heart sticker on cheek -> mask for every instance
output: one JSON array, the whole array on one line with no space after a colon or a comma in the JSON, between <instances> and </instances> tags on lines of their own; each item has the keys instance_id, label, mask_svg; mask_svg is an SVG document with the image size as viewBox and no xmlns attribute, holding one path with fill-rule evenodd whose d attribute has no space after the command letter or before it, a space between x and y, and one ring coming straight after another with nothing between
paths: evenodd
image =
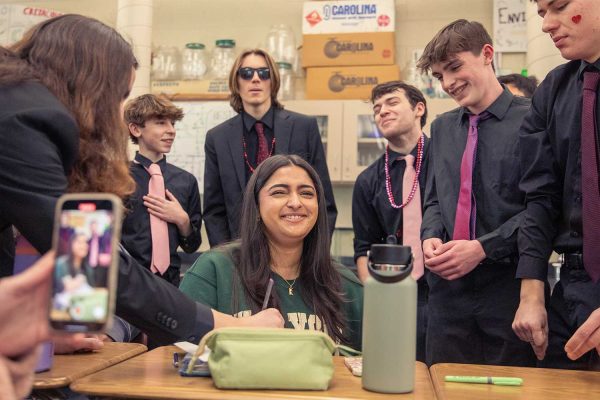
<instances>
[{"instance_id":1,"label":"heart sticker on cheek","mask_svg":"<svg viewBox=\"0 0 600 400\"><path fill-rule=\"evenodd\" d=\"M581 21L582 17L581 15L576 15L572 17L572 21L576 24L577 24Z\"/></svg>"}]
</instances>

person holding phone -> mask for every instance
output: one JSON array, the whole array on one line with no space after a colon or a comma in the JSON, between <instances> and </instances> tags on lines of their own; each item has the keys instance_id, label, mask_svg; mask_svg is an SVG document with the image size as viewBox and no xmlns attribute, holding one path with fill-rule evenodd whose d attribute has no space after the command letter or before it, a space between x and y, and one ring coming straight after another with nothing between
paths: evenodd
<instances>
[{"instance_id":1,"label":"person holding phone","mask_svg":"<svg viewBox=\"0 0 600 400\"><path fill-rule=\"evenodd\" d=\"M279 309L284 316L286 328L326 331L332 338L357 350L361 348L363 292L362 284L350 270L334 263L329 255L330 243L324 190L317 172L301 157L294 155L277 155L267 159L257 167L249 181L244 194L240 223L240 240L203 254L185 274L180 289L194 299L227 314L245 316L259 312L264 304ZM274 281L272 296L267 296L270 279Z\"/></svg>"},{"instance_id":2,"label":"person holding phone","mask_svg":"<svg viewBox=\"0 0 600 400\"><path fill-rule=\"evenodd\" d=\"M127 155L127 137L123 117L123 104L133 84L137 63L130 45L113 29L97 20L79 15L67 14L41 22L26 33L22 40L7 48L0 48L0 191L0 231L13 224L40 253L50 250L55 205L59 196L66 192L107 192L124 198L134 190L134 183L129 174ZM158 343L170 343L177 340L196 341L211 328L232 324L283 326L281 315L275 310L268 310L249 319L237 320L193 301L169 284L138 264L122 250L118 258L118 280L116 314L143 330Z\"/></svg>"}]
</instances>

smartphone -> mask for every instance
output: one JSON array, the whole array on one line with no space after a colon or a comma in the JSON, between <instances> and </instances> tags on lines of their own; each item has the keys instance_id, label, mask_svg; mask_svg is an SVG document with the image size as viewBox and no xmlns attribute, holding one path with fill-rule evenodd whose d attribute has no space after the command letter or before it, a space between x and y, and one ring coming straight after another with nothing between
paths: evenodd
<instances>
[{"instance_id":1,"label":"smartphone","mask_svg":"<svg viewBox=\"0 0 600 400\"><path fill-rule=\"evenodd\" d=\"M74 193L61 196L57 202L53 236L53 248L56 255L49 315L51 325L54 329L75 332L101 332L110 326L114 308L118 263L118 250L123 206L121 200L112 194L94 193Z\"/></svg>"}]
</instances>

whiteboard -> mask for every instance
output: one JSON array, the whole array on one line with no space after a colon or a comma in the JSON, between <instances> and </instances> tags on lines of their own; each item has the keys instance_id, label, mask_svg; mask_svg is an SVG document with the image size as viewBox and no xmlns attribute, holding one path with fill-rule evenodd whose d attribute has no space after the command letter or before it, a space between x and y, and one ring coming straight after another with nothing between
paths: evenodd
<instances>
[{"instance_id":1,"label":"whiteboard","mask_svg":"<svg viewBox=\"0 0 600 400\"><path fill-rule=\"evenodd\" d=\"M187 102L174 102L177 106L182 108L184 112L184 118L176 124L176 138L172 147L171 151L167 156L168 162L181 168L193 174L196 178L198 182L200 192L203 193L203 181L205 157L204 150L205 137L208 130L229 119L237 114L226 101L214 101L206 102L191 101Z\"/></svg>"}]
</instances>

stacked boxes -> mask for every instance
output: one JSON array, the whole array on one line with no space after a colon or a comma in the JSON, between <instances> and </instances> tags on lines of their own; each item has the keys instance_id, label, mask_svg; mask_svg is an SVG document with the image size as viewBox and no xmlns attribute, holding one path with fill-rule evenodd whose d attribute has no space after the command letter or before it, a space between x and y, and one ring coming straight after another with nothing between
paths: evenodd
<instances>
[{"instance_id":1,"label":"stacked boxes","mask_svg":"<svg viewBox=\"0 0 600 400\"><path fill-rule=\"evenodd\" d=\"M357 0L353 1L324 1L303 3L303 51L302 55L303 67L307 67L306 98L311 99L368 99L373 86L386 81L399 79L399 71L395 63L394 0Z\"/></svg>"}]
</instances>

